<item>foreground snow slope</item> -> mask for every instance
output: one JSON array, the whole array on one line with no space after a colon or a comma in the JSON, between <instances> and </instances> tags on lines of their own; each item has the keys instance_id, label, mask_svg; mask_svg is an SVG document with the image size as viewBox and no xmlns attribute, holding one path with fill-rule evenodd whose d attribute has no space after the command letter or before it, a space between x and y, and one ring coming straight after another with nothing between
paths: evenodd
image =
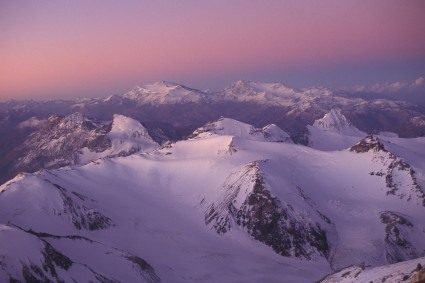
<instances>
[{"instance_id":1,"label":"foreground snow slope","mask_svg":"<svg viewBox=\"0 0 425 283\"><path fill-rule=\"evenodd\" d=\"M246 126L228 122L234 126L229 130L225 124L223 131L210 131L208 135L171 144L153 152L96 161L79 168L67 168L30 174L22 174L0 187L0 239L18 248L13 254L7 246L0 246L0 278L14 278L22 280L29 276L42 278L39 271L46 277L82 281L107 279L125 282L135 281L192 282L313 282L338 268L360 263L375 266L424 256L425 246L424 196L422 190L424 166L420 161L411 166L387 150L381 142L373 137L365 139L351 150L324 152L298 145L257 140L237 133ZM403 154L411 156L408 148L404 148Z\"/></svg>"}]
</instances>

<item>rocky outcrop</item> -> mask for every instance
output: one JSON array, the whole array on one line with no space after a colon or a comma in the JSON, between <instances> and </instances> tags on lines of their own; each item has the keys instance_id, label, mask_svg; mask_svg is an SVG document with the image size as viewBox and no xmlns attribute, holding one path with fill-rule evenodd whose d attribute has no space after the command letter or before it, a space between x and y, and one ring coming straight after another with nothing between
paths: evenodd
<instances>
[{"instance_id":1,"label":"rocky outcrop","mask_svg":"<svg viewBox=\"0 0 425 283\"><path fill-rule=\"evenodd\" d=\"M380 218L381 222L385 225L385 257L389 263L394 263L409 259L418 257L415 248L410 239L410 235L414 226L407 218L407 217L395 212L389 211L385 211L380 214Z\"/></svg>"},{"instance_id":2,"label":"rocky outcrop","mask_svg":"<svg viewBox=\"0 0 425 283\"><path fill-rule=\"evenodd\" d=\"M209 205L205 214L205 223L210 226L220 234L226 233L235 225L245 229L247 233L257 240L271 247L274 251L283 256L311 259L317 256L322 256L327 257L329 252L329 247L326 232L316 223L310 222L299 215L297 211L290 205L282 202L271 194L260 171L259 162L254 162L242 168L242 170L231 175L226 181L220 198Z\"/></svg>"},{"instance_id":3,"label":"rocky outcrop","mask_svg":"<svg viewBox=\"0 0 425 283\"><path fill-rule=\"evenodd\" d=\"M84 229L93 231L94 230L106 229L114 225L111 219L95 209L89 207L90 203L95 201L88 198L88 197L76 192L69 192L72 194L69 194L68 190L61 186L46 179L44 180L49 183L58 190L62 204L62 211L55 212L58 216L66 218L70 220L76 229L77 228L79 230Z\"/></svg>"},{"instance_id":4,"label":"rocky outcrop","mask_svg":"<svg viewBox=\"0 0 425 283\"><path fill-rule=\"evenodd\" d=\"M360 153L373 152L372 161L378 163L382 164L382 169L370 172L370 175L382 178L385 178L385 182L387 189L386 194L398 197L407 201L413 201L425 207L425 193L419 185L416 178L415 172L411 166L407 162L388 151L378 138L373 136L368 136L350 148L350 151Z\"/></svg>"}]
</instances>

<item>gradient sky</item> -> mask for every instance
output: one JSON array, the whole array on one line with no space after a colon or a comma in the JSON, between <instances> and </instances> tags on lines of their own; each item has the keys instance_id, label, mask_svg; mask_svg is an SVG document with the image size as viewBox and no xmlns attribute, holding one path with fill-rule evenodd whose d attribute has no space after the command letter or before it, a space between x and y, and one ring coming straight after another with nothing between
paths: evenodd
<instances>
[{"instance_id":1,"label":"gradient sky","mask_svg":"<svg viewBox=\"0 0 425 283\"><path fill-rule=\"evenodd\" d=\"M0 0L0 100L15 98L47 98L105 96L126 91L135 86L162 80L172 81L203 89L220 89L236 80L243 79L268 82L281 82L293 87L320 85L332 87L414 80L425 75L425 0L372 0L368 1L332 0L213 0L133 0L96 0L48 1Z\"/></svg>"}]
</instances>

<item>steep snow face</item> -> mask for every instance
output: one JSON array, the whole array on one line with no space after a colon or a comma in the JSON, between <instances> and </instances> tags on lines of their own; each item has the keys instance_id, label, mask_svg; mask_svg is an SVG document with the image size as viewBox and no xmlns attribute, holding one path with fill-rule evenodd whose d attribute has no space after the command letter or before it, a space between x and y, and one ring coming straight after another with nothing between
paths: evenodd
<instances>
[{"instance_id":1,"label":"steep snow face","mask_svg":"<svg viewBox=\"0 0 425 283\"><path fill-rule=\"evenodd\" d=\"M214 135L229 136L233 136L251 140L292 143L292 141L288 134L274 124L268 125L261 129L255 128L254 126L231 119L227 118L221 118L216 121L210 122L194 131L194 132L190 137L190 139L203 138L210 137Z\"/></svg>"},{"instance_id":2,"label":"steep snow face","mask_svg":"<svg viewBox=\"0 0 425 283\"><path fill-rule=\"evenodd\" d=\"M204 98L205 94L201 91L189 88L179 84L161 81L156 83L143 86L142 87L138 86L129 92L121 96L130 99L136 101L140 104L172 104L187 103L192 102L194 103L199 102ZM109 101L113 98L108 98Z\"/></svg>"},{"instance_id":3,"label":"steep snow face","mask_svg":"<svg viewBox=\"0 0 425 283\"><path fill-rule=\"evenodd\" d=\"M307 138L309 146L317 149L330 151L331 150L337 150L346 149L358 142L362 138L366 136L367 134L359 130L342 114L340 110L335 110L333 109L322 118L315 121L312 126L310 125L307 126Z\"/></svg>"},{"instance_id":4,"label":"steep snow face","mask_svg":"<svg viewBox=\"0 0 425 283\"><path fill-rule=\"evenodd\" d=\"M115 114L113 118L112 127L110 131L107 135L111 142L111 148L107 154L111 156L118 155L124 156L132 153L141 151L146 152L151 151L155 149L159 146L150 136L146 128L137 121L131 118L121 115Z\"/></svg>"}]
</instances>

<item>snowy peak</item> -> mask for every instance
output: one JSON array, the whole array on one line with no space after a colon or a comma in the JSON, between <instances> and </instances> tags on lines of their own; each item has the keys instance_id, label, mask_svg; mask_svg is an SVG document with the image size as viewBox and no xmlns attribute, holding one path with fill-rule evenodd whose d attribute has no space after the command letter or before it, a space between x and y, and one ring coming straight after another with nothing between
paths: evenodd
<instances>
[{"instance_id":1,"label":"snowy peak","mask_svg":"<svg viewBox=\"0 0 425 283\"><path fill-rule=\"evenodd\" d=\"M380 165L379 169L370 172L369 174L378 178L385 177L385 181L387 190L387 196L393 196L410 202L414 202L418 205L425 206L425 193L417 181L416 173L410 165L401 158L386 149L380 140L371 135L363 139L358 143L350 148L350 152L361 153L372 153L372 162Z\"/></svg>"},{"instance_id":2,"label":"snowy peak","mask_svg":"<svg viewBox=\"0 0 425 283\"><path fill-rule=\"evenodd\" d=\"M118 156L124 156L132 154L136 152L146 152L151 151L159 147L159 146L149 135L146 129L136 120L120 115L114 115L113 121L99 121L85 117L82 113L75 113L65 117L57 115L50 116L42 126L33 133L21 144L12 150L3 161L9 168L9 178L21 171L33 172L43 169L49 169L75 165L83 165L100 158Z\"/></svg>"},{"instance_id":3,"label":"snowy peak","mask_svg":"<svg viewBox=\"0 0 425 283\"><path fill-rule=\"evenodd\" d=\"M328 89L321 87L313 88L295 89L288 87L280 83L265 83L246 81L237 81L230 86L226 88L219 94L222 100L227 101L249 102L264 105L270 105L282 107L290 107L294 111L297 109L303 111L307 108L311 107L311 102L317 98L322 98L325 96L331 96L333 92Z\"/></svg>"},{"instance_id":4,"label":"snowy peak","mask_svg":"<svg viewBox=\"0 0 425 283\"><path fill-rule=\"evenodd\" d=\"M359 130L342 114L340 110L332 109L329 113L325 114L323 118L319 119L314 122L313 127L319 128L323 130L337 133L350 136L358 136L362 137L365 136L365 133Z\"/></svg>"},{"instance_id":5,"label":"snowy peak","mask_svg":"<svg viewBox=\"0 0 425 283\"><path fill-rule=\"evenodd\" d=\"M223 117L215 121L207 123L206 125L194 131L194 133L188 138L192 139L199 138L204 138L209 137L215 135L229 136L233 136L242 138L250 140L265 141L276 142L285 142L292 143L292 141L287 133L282 130L277 126L273 124L268 125L261 129L255 128L254 126L232 119Z\"/></svg>"},{"instance_id":6,"label":"snowy peak","mask_svg":"<svg viewBox=\"0 0 425 283\"><path fill-rule=\"evenodd\" d=\"M288 105L295 102L298 99L303 96L302 93L296 91L279 83L263 83L244 81L237 81L230 86L224 89L221 95L223 100L232 101L247 102L263 104L276 105Z\"/></svg>"},{"instance_id":7,"label":"snowy peak","mask_svg":"<svg viewBox=\"0 0 425 283\"><path fill-rule=\"evenodd\" d=\"M165 81L162 81L146 85L141 87L137 86L129 92L122 95L122 97L132 100L137 101L140 105L147 104L174 104L195 102L199 102L204 99L204 94L201 90L192 89L182 85Z\"/></svg>"},{"instance_id":8,"label":"snowy peak","mask_svg":"<svg viewBox=\"0 0 425 283\"><path fill-rule=\"evenodd\" d=\"M278 142L293 143L293 142L289 134L284 131L276 125L275 124L271 124L262 128L261 130L263 133L264 137L266 141L274 142Z\"/></svg>"},{"instance_id":9,"label":"snowy peak","mask_svg":"<svg viewBox=\"0 0 425 283\"><path fill-rule=\"evenodd\" d=\"M110 155L128 155L132 153L137 152L143 149L143 151L151 151L159 147L158 143L153 140L144 126L137 121L131 118L121 115L115 114L113 118L112 126L111 130L107 135L111 141L111 150Z\"/></svg>"},{"instance_id":10,"label":"snowy peak","mask_svg":"<svg viewBox=\"0 0 425 283\"><path fill-rule=\"evenodd\" d=\"M322 118L317 120L311 125L307 125L306 141L308 146L321 150L329 151L346 149L356 144L359 140L367 135L367 134L359 130L338 110L333 109Z\"/></svg>"}]
</instances>

